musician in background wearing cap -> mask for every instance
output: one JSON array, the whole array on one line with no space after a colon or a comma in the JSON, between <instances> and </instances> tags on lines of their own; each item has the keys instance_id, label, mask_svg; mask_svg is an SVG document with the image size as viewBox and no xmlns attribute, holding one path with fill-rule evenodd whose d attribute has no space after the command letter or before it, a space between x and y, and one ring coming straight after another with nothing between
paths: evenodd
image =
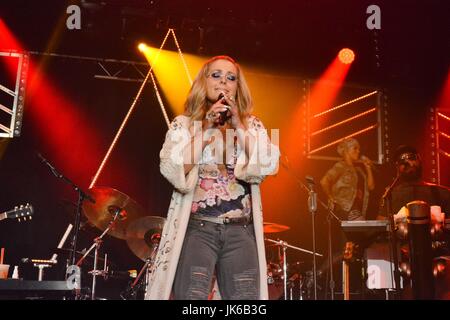
<instances>
[{"instance_id":1,"label":"musician in background wearing cap","mask_svg":"<svg viewBox=\"0 0 450 320\"><path fill-rule=\"evenodd\" d=\"M394 154L395 162L399 179L391 193L391 205L392 213L386 212L386 203L382 201L379 214L378 219L386 219L391 213L396 214L411 201L420 200L427 202L431 206L435 205L441 207L441 211L447 214L447 218L450 213L450 189L446 187L430 183L424 181L422 175L422 162L421 157L415 148L407 145L400 145Z\"/></svg>"},{"instance_id":2,"label":"musician in background wearing cap","mask_svg":"<svg viewBox=\"0 0 450 320\"><path fill-rule=\"evenodd\" d=\"M394 214L394 219L397 226L397 234L402 234L406 221L406 205L410 202L418 200L425 201L430 207L430 216L432 224L442 224L444 219L448 222L450 215L450 189L446 187L430 183L424 181L422 174L422 160L420 155L414 147L406 145L401 145L395 150L394 157L398 179L390 194L391 212L387 212L387 199L382 199L379 214L377 219L387 219L392 214ZM439 275L436 279L435 284L435 299L450 299L450 294L448 268L448 257L450 253L449 242L450 231L447 224L444 224L444 233L437 236L440 241L435 241L433 245L433 255L444 257L444 261L447 266L445 269L446 276ZM407 280L402 295L403 299L412 299L413 297L410 284ZM403 241L402 250L402 258L408 260L406 254L409 250L407 245ZM433 206L439 206L441 210L433 210ZM403 233L402 237L406 237L407 233Z\"/></svg>"},{"instance_id":3,"label":"musician in background wearing cap","mask_svg":"<svg viewBox=\"0 0 450 320\"><path fill-rule=\"evenodd\" d=\"M418 200L425 201L430 207L435 206L440 207L440 212L431 215L432 222L442 223L445 218L444 229L447 245L442 248L447 256L450 252L449 243L450 228L448 222L450 218L450 189L444 186L434 184L424 181L422 174L422 160L420 155L414 147L406 145L400 145L397 149L394 155L398 178L397 182L393 188L390 195L391 207L392 212L387 212L386 200L382 199L379 212L377 219L387 219L390 214L394 214L395 223L406 219L406 205L410 202Z\"/></svg>"}]
</instances>

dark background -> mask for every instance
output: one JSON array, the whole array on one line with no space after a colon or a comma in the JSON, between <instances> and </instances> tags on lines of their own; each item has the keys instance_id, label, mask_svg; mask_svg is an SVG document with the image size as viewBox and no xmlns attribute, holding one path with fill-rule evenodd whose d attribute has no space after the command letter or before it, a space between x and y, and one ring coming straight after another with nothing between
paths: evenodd
<instances>
[{"instance_id":1,"label":"dark background","mask_svg":"<svg viewBox=\"0 0 450 320\"><path fill-rule=\"evenodd\" d=\"M25 50L145 62L135 47L141 40L158 47L168 28L175 28L183 52L208 56L226 54L234 57L243 65L249 64L299 78L315 79L321 74L336 52L345 47L351 47L360 58L354 63L346 81L353 84L383 89L388 98L391 152L399 143L413 144L426 155L429 147L427 115L430 107L434 107L447 75L449 65L448 2L444 1L255 1L227 2L207 1L29 1L1 1L0 18L23 44ZM37 269L20 264L21 257L50 258L68 224L73 222L77 193L54 175L36 158L36 152L41 152L52 162L58 152L72 158L71 149L52 150L37 130L29 113L37 101L30 98L26 103L22 135L8 142L0 162L0 212L26 202L34 204L35 216L31 222L23 223L7 220L0 221L0 245L6 248L6 264L20 265L22 276L28 279L37 278ZM163 142L166 126L151 86L147 87L98 184L115 188L129 195L141 205L149 215L166 216L172 188L159 173L159 151ZM100 80L93 77L98 67L92 63L70 59L49 58L43 71L65 97L79 107L98 134L98 154L74 153L80 163L94 157L97 164L101 160L138 89L138 83ZM291 230L275 235L296 246L311 250L311 225L306 203L306 195L293 184L290 193L283 198L273 190L263 185L263 205L270 198L271 205L265 208L266 220L290 226ZM118 270L139 269L143 264L128 248L125 241L107 236L103 245ZM378 168L376 175L377 188L371 198L370 216L375 217L379 197L386 185L392 180L393 167L388 163ZM319 180L331 162L304 159L292 166L299 178L309 173ZM69 3L80 4L82 12L82 30L65 29L65 11ZM381 9L381 30L366 29L366 7L376 3ZM63 162L55 161L54 165L77 184L87 189L94 170L81 175L66 170ZM92 239L99 234L99 230L86 225L80 233L80 248L88 247ZM323 253L326 243L324 211L319 210L318 247ZM289 260L303 262L307 271L312 259L308 256L291 250ZM63 258L60 264L46 273L46 279L61 279L63 275ZM273 204L278 200L291 203L288 211L277 212L277 208L285 208L286 204ZM43 57L35 54L32 61L39 63ZM55 30L59 30L55 40L49 44ZM372 146L362 146L363 151L371 152ZM79 141L80 148L91 141ZM448 183L448 170L444 170L444 177ZM107 284L115 289L123 285ZM284 112L274 108L273 113ZM170 43L167 49L175 49Z\"/></svg>"}]
</instances>

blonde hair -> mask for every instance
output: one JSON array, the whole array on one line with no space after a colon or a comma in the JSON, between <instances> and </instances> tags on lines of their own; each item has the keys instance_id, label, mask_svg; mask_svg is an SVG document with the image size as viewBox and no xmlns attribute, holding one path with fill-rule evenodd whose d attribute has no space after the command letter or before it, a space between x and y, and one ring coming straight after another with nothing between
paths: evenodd
<instances>
[{"instance_id":1,"label":"blonde hair","mask_svg":"<svg viewBox=\"0 0 450 320\"><path fill-rule=\"evenodd\" d=\"M206 95L207 89L207 85L206 80L208 76L210 66L214 61L221 60L226 60L234 64L237 70L237 90L235 99L241 120L245 125L247 121L243 121L250 113L252 109L252 98L246 80L240 67L231 57L222 55L223 56L216 56L208 60L202 67L196 77L192 85L184 105L185 110L184 114L190 117L192 121L201 121L208 110L208 103Z\"/></svg>"}]
</instances>

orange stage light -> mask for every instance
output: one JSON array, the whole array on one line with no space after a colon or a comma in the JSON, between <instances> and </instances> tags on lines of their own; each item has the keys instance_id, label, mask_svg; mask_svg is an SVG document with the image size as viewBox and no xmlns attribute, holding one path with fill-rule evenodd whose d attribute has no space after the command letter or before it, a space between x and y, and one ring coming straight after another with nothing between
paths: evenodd
<instances>
[{"instance_id":1,"label":"orange stage light","mask_svg":"<svg viewBox=\"0 0 450 320\"><path fill-rule=\"evenodd\" d=\"M354 52L350 49L349 48L345 48L341 50L340 51L338 55L340 61L344 64L351 64L354 60L355 56Z\"/></svg>"}]
</instances>

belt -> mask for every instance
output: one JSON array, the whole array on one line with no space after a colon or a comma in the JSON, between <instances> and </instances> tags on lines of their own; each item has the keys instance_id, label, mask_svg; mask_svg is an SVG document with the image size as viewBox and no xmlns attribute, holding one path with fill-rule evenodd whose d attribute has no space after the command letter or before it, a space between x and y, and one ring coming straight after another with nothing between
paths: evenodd
<instances>
[{"instance_id":1,"label":"belt","mask_svg":"<svg viewBox=\"0 0 450 320\"><path fill-rule=\"evenodd\" d=\"M228 224L243 225L247 225L252 223L252 218L251 216L239 217L235 218L225 217L218 217L208 216L197 214L193 214L191 217L192 219L197 220L206 221L218 224Z\"/></svg>"}]
</instances>

